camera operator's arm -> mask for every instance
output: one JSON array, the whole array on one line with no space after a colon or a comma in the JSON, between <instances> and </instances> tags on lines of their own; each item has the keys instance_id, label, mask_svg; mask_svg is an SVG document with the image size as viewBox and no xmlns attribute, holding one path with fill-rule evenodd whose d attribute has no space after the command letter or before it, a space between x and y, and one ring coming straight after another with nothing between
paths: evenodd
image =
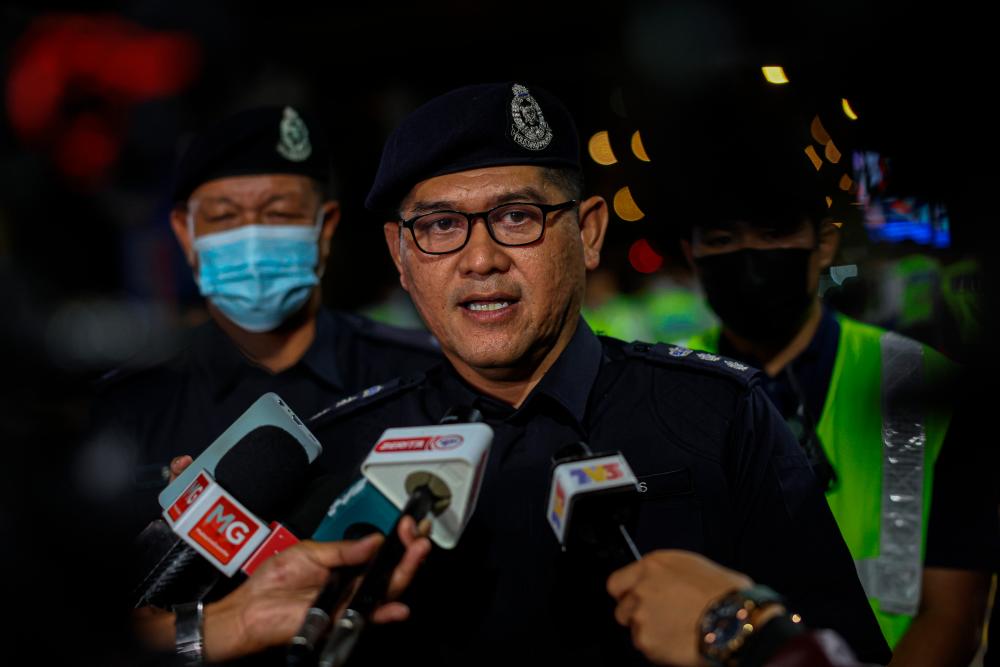
<instances>
[{"instance_id":1,"label":"camera operator's arm","mask_svg":"<svg viewBox=\"0 0 1000 667\"><path fill-rule=\"evenodd\" d=\"M379 534L361 540L327 543L303 541L269 559L244 583L223 599L204 605L204 658L206 662L224 661L287 643L301 626L307 611L329 577L331 568L364 564L373 557L383 539ZM389 591L391 597L398 596L411 581L420 564L430 551L430 542L424 537L419 537L413 519L405 518L400 523L400 536L407 549L402 561L393 573ZM148 608L137 611L135 617L138 635L153 649L173 651L175 638L173 613ZM375 622L397 621L406 619L410 611L401 602L391 602L376 610Z\"/></svg>"}]
</instances>

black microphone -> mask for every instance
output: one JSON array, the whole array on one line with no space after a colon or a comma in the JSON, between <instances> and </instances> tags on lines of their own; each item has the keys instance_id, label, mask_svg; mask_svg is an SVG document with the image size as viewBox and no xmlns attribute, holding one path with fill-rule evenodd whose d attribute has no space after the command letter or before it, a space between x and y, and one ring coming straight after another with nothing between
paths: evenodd
<instances>
[{"instance_id":1,"label":"black microphone","mask_svg":"<svg viewBox=\"0 0 1000 667\"><path fill-rule=\"evenodd\" d=\"M628 529L634 528L638 507L639 493L637 481L626 460L619 452L593 453L584 442L576 442L561 448L553 458L553 470L549 498L547 517L557 539L563 550L576 556L594 561L595 566L609 573L642 558Z\"/></svg>"},{"instance_id":2,"label":"black microphone","mask_svg":"<svg viewBox=\"0 0 1000 667\"><path fill-rule=\"evenodd\" d=\"M274 516L301 487L309 464L308 458L299 442L284 429L271 425L262 425L248 432L222 457L217 466L215 483L255 516ZM185 542L177 533L177 524L172 525L163 519L156 519L140 534L136 550L140 561L148 566L148 571L134 588L135 606L155 605L165 607L174 602L201 599L218 580L218 572L205 557ZM230 530L230 538L240 539L243 534Z\"/></svg>"},{"instance_id":3,"label":"black microphone","mask_svg":"<svg viewBox=\"0 0 1000 667\"><path fill-rule=\"evenodd\" d=\"M365 628L378 606L386 599L392 574L405 553L405 546L398 536L398 521L365 572L356 591L335 623L318 662L318 667L341 667L346 663ZM399 518L409 516L418 523L431 512L438 513L450 499L438 495L433 489L434 484L423 484L413 491Z\"/></svg>"}]
</instances>

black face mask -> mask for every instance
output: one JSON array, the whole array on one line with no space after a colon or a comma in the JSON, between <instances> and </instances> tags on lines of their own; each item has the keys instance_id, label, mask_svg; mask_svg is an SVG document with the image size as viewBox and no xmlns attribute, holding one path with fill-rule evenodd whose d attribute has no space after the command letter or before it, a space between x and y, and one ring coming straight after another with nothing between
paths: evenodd
<instances>
[{"instance_id":1,"label":"black face mask","mask_svg":"<svg viewBox=\"0 0 1000 667\"><path fill-rule=\"evenodd\" d=\"M812 250L799 248L749 249L707 256L695 259L709 304L728 329L753 342L774 345L783 345L792 339L806 319L814 295L807 290L807 273Z\"/></svg>"}]
</instances>

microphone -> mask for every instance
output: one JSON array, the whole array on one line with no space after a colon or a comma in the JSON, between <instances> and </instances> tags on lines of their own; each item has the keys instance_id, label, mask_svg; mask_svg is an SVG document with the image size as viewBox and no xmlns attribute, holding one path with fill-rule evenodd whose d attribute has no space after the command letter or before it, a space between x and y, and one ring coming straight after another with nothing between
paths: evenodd
<instances>
[{"instance_id":1,"label":"microphone","mask_svg":"<svg viewBox=\"0 0 1000 667\"><path fill-rule=\"evenodd\" d=\"M323 450L320 443L287 404L276 393L268 392L261 396L199 455L177 478L161 491L158 498L161 508L171 513L171 519L179 516L189 504L177 502L198 487L191 485L200 480L200 473L205 472L212 476L216 476L217 465L226 454L249 433L260 426L273 426L284 430L297 441L311 464Z\"/></svg>"},{"instance_id":2,"label":"microphone","mask_svg":"<svg viewBox=\"0 0 1000 667\"><path fill-rule=\"evenodd\" d=\"M554 456L552 478L547 509L547 519L562 550L593 559L609 572L642 558L628 530L634 526L639 496L637 480L624 457L619 452L593 453L585 443L577 442L563 448Z\"/></svg>"},{"instance_id":3,"label":"microphone","mask_svg":"<svg viewBox=\"0 0 1000 667\"><path fill-rule=\"evenodd\" d=\"M213 467L216 479L208 471L210 466L201 466L188 486L164 511L163 518L152 523L139 535L140 548L145 554L145 561L156 560L135 588L135 607L151 604L162 606L179 599L200 599L217 581L216 570L230 577L240 568L248 575L267 558L297 541L294 535L280 524L266 525L258 516L272 516L300 487L305 477L310 455L297 438L281 427L266 423L255 427L226 448L226 452Z\"/></svg>"},{"instance_id":4,"label":"microphone","mask_svg":"<svg viewBox=\"0 0 1000 667\"><path fill-rule=\"evenodd\" d=\"M492 429L479 421L482 415L474 408L456 407L449 410L438 425L389 429L384 431L361 466L361 477L336 498L310 538L319 541L335 541L360 538L376 530L386 535L390 534L413 490L434 477L441 493L448 492L454 501L442 513L433 517L431 539L447 550L453 547L474 509L493 434ZM428 473L431 477L421 477L415 473Z\"/></svg>"},{"instance_id":5,"label":"microphone","mask_svg":"<svg viewBox=\"0 0 1000 667\"><path fill-rule=\"evenodd\" d=\"M418 522L428 516L432 519L431 539L443 548L452 549L473 513L493 436L492 429L480 422L480 412L471 408L452 408L437 426L387 429L380 437L361 467L362 477L336 499L312 536L317 540L355 539L376 530L386 535L386 540L367 569L351 602L339 619L324 654L328 662L335 650L341 656L334 661L346 659L370 616L385 597L391 575L406 549L398 537L398 522L404 516L411 516ZM358 569L336 572L307 615L306 620L290 647L288 659L290 665L306 664L330 622L330 611L341 606L349 589L343 583L353 581Z\"/></svg>"},{"instance_id":6,"label":"microphone","mask_svg":"<svg viewBox=\"0 0 1000 667\"><path fill-rule=\"evenodd\" d=\"M311 463L321 453L322 448L316 439L279 396L273 393L266 393L259 398L194 460L191 465L159 494L160 505L169 514L163 519L156 519L141 532L134 542L132 564L133 573L131 580L140 581L177 546L178 539L170 526L194 501L199 493L210 483L210 478L215 475L218 462L250 432L260 426L269 425L284 429L296 439Z\"/></svg>"},{"instance_id":7,"label":"microphone","mask_svg":"<svg viewBox=\"0 0 1000 667\"><path fill-rule=\"evenodd\" d=\"M375 610L386 598L392 574L405 552L405 546L398 537L398 522L396 527L376 554L362 578L359 586L338 618L317 663L317 667L340 667L346 663ZM400 516L410 516L418 523L431 512L438 514L447 508L450 498L438 496L431 488L432 484L421 484L412 493Z\"/></svg>"}]
</instances>

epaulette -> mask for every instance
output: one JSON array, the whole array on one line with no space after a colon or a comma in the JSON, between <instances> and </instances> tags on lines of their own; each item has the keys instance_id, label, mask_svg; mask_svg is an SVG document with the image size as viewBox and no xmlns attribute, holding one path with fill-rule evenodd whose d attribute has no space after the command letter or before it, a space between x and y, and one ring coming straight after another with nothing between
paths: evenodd
<instances>
[{"instance_id":1,"label":"epaulette","mask_svg":"<svg viewBox=\"0 0 1000 667\"><path fill-rule=\"evenodd\" d=\"M380 403L409 389L421 383L425 377L423 373L416 373L377 384L367 388L360 392L340 399L305 420L306 424L311 427L319 427L353 414L364 408Z\"/></svg>"},{"instance_id":2,"label":"epaulette","mask_svg":"<svg viewBox=\"0 0 1000 667\"><path fill-rule=\"evenodd\" d=\"M724 377L748 385L760 374L759 370L742 362L719 355L664 343L651 344L639 342L633 342L622 348L627 357L643 359L659 365L679 368L689 371L706 373Z\"/></svg>"},{"instance_id":3,"label":"epaulette","mask_svg":"<svg viewBox=\"0 0 1000 667\"><path fill-rule=\"evenodd\" d=\"M416 349L435 354L440 354L440 346L436 338L426 330L405 328L387 324L351 313L340 313L349 322L357 334L373 340Z\"/></svg>"},{"instance_id":4,"label":"epaulette","mask_svg":"<svg viewBox=\"0 0 1000 667\"><path fill-rule=\"evenodd\" d=\"M147 376L167 368L167 363L162 363L142 366L120 366L106 372L91 381L91 389L98 394L102 394L114 391L120 386Z\"/></svg>"},{"instance_id":5,"label":"epaulette","mask_svg":"<svg viewBox=\"0 0 1000 667\"><path fill-rule=\"evenodd\" d=\"M92 381L92 387L98 391L104 391L117 384L126 380L138 371L135 369L124 367L116 367L104 373Z\"/></svg>"}]
</instances>

